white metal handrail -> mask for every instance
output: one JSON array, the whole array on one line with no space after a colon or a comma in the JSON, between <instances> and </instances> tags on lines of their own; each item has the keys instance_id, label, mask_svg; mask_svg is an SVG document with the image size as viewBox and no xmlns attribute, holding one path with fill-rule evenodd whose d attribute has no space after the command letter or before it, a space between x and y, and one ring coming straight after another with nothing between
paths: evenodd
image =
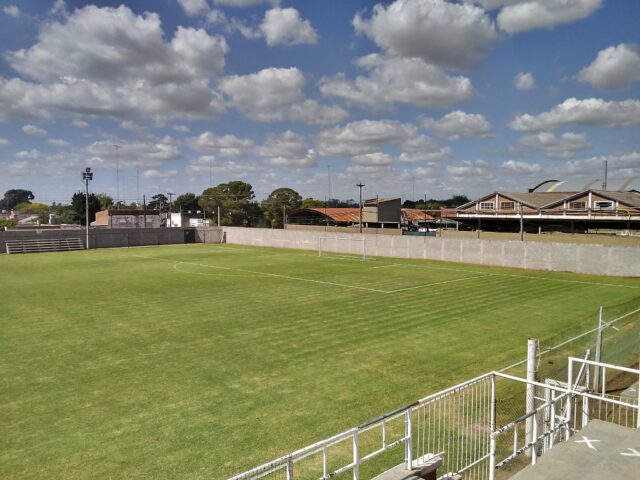
<instances>
[{"instance_id":1,"label":"white metal handrail","mask_svg":"<svg viewBox=\"0 0 640 480\"><path fill-rule=\"evenodd\" d=\"M640 370L570 356L566 386L528 380L501 372L490 372L436 393L374 419L232 477L228 480L254 480L284 470L287 480L293 480L295 463L315 454L322 454L322 480L325 480L351 470L354 480L360 479L360 465L399 446L404 445L405 467L409 469L417 467L414 456L426 458L436 454L447 457L449 465L455 465L457 474L488 463L488 479L494 480L496 470L530 449L533 464L539 454L537 447L542 441L542 453L553 447L557 432L565 431L565 441L576 428L576 418L571 419L572 403L582 399L582 427L589 421L588 399L618 407L619 417L622 407L635 413L635 426L640 429L640 392L637 402L612 397L603 390L595 393L589 391L589 367L601 368L604 386L607 368L640 376ZM538 387L546 393L542 404L501 426L496 428L496 379L504 379ZM352 451L351 461L329 472L328 465L328 448L350 439ZM363 455L360 445L360 434L379 427L382 435L380 447ZM496 438L510 430L514 432L513 451L505 458L496 462ZM531 441L518 445L518 424L535 417ZM387 427L390 421L404 419L404 435L388 442ZM487 421L489 429L485 439L472 434L479 430L473 420ZM580 373L573 378L574 364L581 364ZM546 420L540 423L537 418L544 415ZM462 439L461 445L455 445L455 439ZM586 386L578 385L584 377ZM440 443L444 435L448 443ZM424 437L438 440L433 442Z\"/></svg>"},{"instance_id":2,"label":"white metal handrail","mask_svg":"<svg viewBox=\"0 0 640 480\"><path fill-rule=\"evenodd\" d=\"M483 380L493 379L493 371L423 398L409 405L375 418L359 426L344 431L338 434L305 447L232 477L228 480L256 480L264 477L278 470L285 469L287 479L293 479L294 464L314 454L322 454L322 465L323 471L320 480L325 480L350 470L352 471L354 480L359 480L359 466L363 463L376 457L402 444L405 446L405 460L406 468L410 469L414 466L413 449L413 414L416 409L432 403L474 385ZM329 472L327 465L328 448L351 437L352 442L353 461ZM380 428L382 435L381 448L361 456L358 439L360 434L375 428ZM404 436L391 442L387 442L386 435L386 427L389 422L404 415ZM474 465L464 465L466 470ZM478 459L474 459L473 464L478 463ZM442 454L447 452L436 452Z\"/></svg>"}]
</instances>

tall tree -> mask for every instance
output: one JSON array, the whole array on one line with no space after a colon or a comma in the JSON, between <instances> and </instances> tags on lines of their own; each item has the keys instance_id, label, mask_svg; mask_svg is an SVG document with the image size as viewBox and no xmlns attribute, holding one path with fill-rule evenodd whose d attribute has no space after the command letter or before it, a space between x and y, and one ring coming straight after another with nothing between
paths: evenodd
<instances>
[{"instance_id":1,"label":"tall tree","mask_svg":"<svg viewBox=\"0 0 640 480\"><path fill-rule=\"evenodd\" d=\"M158 194L153 196L151 201L147 204L147 208L154 210L158 209L163 211L167 211L169 202L167 197L163 194Z\"/></svg>"},{"instance_id":2,"label":"tall tree","mask_svg":"<svg viewBox=\"0 0 640 480\"><path fill-rule=\"evenodd\" d=\"M100 202L101 208L101 210L106 210L110 209L114 206L114 202L113 198L105 193L98 193L97 196Z\"/></svg>"},{"instance_id":3,"label":"tall tree","mask_svg":"<svg viewBox=\"0 0 640 480\"><path fill-rule=\"evenodd\" d=\"M28 190L20 189L10 189L5 192L4 197L0 201L0 210L11 210L17 205L22 203L29 202L35 198L32 192Z\"/></svg>"},{"instance_id":4,"label":"tall tree","mask_svg":"<svg viewBox=\"0 0 640 480\"><path fill-rule=\"evenodd\" d=\"M226 225L241 226L249 224L251 222L256 205L253 201L255 195L250 184L240 181L232 181L232 182L220 184L215 187L205 189L198 201L199 206L214 215L219 206L221 210L221 224Z\"/></svg>"},{"instance_id":5,"label":"tall tree","mask_svg":"<svg viewBox=\"0 0 640 480\"><path fill-rule=\"evenodd\" d=\"M300 208L302 201L302 197L295 190L288 188L279 188L275 190L263 201L261 205L266 217L274 228L284 228L284 222L283 218L286 212Z\"/></svg>"},{"instance_id":6,"label":"tall tree","mask_svg":"<svg viewBox=\"0 0 640 480\"><path fill-rule=\"evenodd\" d=\"M189 211L194 212L201 209L198 203L199 197L192 193L186 193L176 197L175 201L173 203L173 211L182 212L187 212Z\"/></svg>"},{"instance_id":7,"label":"tall tree","mask_svg":"<svg viewBox=\"0 0 640 480\"><path fill-rule=\"evenodd\" d=\"M50 206L42 203L36 203L24 202L13 207L17 212L25 214L36 215L39 217L39 223L48 223L49 219L49 214L51 210Z\"/></svg>"},{"instance_id":8,"label":"tall tree","mask_svg":"<svg viewBox=\"0 0 640 480\"><path fill-rule=\"evenodd\" d=\"M81 192L76 192L72 198L72 205L75 215L75 219L82 225L86 225L85 204L85 193ZM88 198L89 208L89 223L95 221L95 215L98 210L99 212L101 207L99 198L95 194L91 193Z\"/></svg>"},{"instance_id":9,"label":"tall tree","mask_svg":"<svg viewBox=\"0 0 640 480\"><path fill-rule=\"evenodd\" d=\"M312 198L306 198L302 200L301 208L320 208L325 207L325 202L321 200L317 200Z\"/></svg>"}]
</instances>

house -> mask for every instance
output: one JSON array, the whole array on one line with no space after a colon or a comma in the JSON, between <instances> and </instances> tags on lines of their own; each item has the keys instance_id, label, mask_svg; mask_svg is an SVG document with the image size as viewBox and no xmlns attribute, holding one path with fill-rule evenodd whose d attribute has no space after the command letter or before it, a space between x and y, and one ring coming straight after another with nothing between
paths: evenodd
<instances>
[{"instance_id":1,"label":"house","mask_svg":"<svg viewBox=\"0 0 640 480\"><path fill-rule=\"evenodd\" d=\"M158 228L162 226L160 214L158 210L117 209L116 209L110 209L97 212L95 221L91 223L92 227L115 228Z\"/></svg>"},{"instance_id":2,"label":"house","mask_svg":"<svg viewBox=\"0 0 640 480\"><path fill-rule=\"evenodd\" d=\"M416 225L423 220L434 220L425 210L401 208L401 200L397 198L377 198L364 201L362 211L358 208L306 208L293 211L287 215L289 225L304 225L327 226L350 227L359 225L362 212L362 223L364 228L393 228L397 229L406 226Z\"/></svg>"},{"instance_id":3,"label":"house","mask_svg":"<svg viewBox=\"0 0 640 480\"><path fill-rule=\"evenodd\" d=\"M201 213L181 212L173 212L175 213L170 213L166 223L166 227L202 227L211 225L211 220L203 218Z\"/></svg>"},{"instance_id":4,"label":"house","mask_svg":"<svg viewBox=\"0 0 640 480\"><path fill-rule=\"evenodd\" d=\"M494 192L479 198L457 208L455 220L466 227L481 230L512 231L543 231L587 232L592 229L606 229L621 230L640 229L640 192L634 190L626 191L589 190L566 192Z\"/></svg>"}]
</instances>

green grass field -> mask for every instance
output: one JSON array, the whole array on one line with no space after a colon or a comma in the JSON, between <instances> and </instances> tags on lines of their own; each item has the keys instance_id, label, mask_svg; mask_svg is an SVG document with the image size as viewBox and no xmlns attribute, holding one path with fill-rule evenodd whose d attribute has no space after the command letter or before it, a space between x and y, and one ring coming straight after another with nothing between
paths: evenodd
<instances>
[{"instance_id":1,"label":"green grass field","mask_svg":"<svg viewBox=\"0 0 640 480\"><path fill-rule=\"evenodd\" d=\"M0 256L0 479L83 478L222 478L318 440L452 384L524 358L527 337L550 338L594 327L598 305L614 306L640 298L640 280L505 269L412 260L372 259L365 262L349 257L316 256L311 252L219 245L190 245L48 254Z\"/></svg>"}]
</instances>

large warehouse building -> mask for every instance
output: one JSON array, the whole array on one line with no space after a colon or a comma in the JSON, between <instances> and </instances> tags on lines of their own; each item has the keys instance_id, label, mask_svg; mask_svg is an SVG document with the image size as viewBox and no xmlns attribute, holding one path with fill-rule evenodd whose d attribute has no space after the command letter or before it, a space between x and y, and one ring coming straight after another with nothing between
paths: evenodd
<instances>
[{"instance_id":1,"label":"large warehouse building","mask_svg":"<svg viewBox=\"0 0 640 480\"><path fill-rule=\"evenodd\" d=\"M479 230L518 231L522 228L528 231L550 231L585 232L595 229L640 230L640 192L635 190L625 191L590 190L567 192L493 192L457 208L455 220L466 227Z\"/></svg>"}]
</instances>

